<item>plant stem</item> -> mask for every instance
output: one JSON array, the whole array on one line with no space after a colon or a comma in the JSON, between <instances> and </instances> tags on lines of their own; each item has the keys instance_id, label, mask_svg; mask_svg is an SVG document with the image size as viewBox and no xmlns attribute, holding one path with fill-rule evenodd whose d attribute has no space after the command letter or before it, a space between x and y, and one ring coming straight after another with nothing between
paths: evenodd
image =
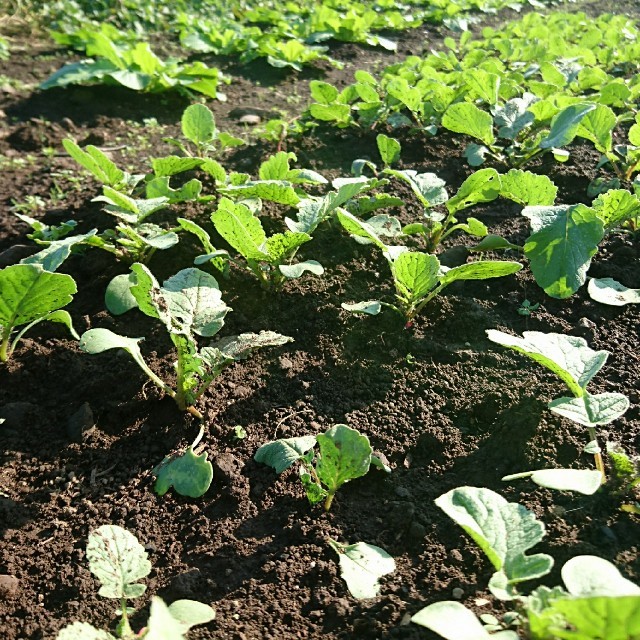
<instances>
[{"instance_id":1,"label":"plant stem","mask_svg":"<svg viewBox=\"0 0 640 640\"><path fill-rule=\"evenodd\" d=\"M3 330L2 335L2 341L0 345L0 361L7 362L10 356L9 344L10 332L10 327L6 326Z\"/></svg>"},{"instance_id":2,"label":"plant stem","mask_svg":"<svg viewBox=\"0 0 640 640\"><path fill-rule=\"evenodd\" d=\"M325 501L324 505L324 509L327 513L330 509L335 493L333 492L329 492Z\"/></svg>"},{"instance_id":3,"label":"plant stem","mask_svg":"<svg viewBox=\"0 0 640 640\"><path fill-rule=\"evenodd\" d=\"M121 619L117 627L117 632L119 637L127 639L132 637L134 635L128 620L127 605L126 598L121 598Z\"/></svg>"},{"instance_id":4,"label":"plant stem","mask_svg":"<svg viewBox=\"0 0 640 640\"><path fill-rule=\"evenodd\" d=\"M601 453L599 451L594 454L596 469L602 474L602 484L606 483L606 477L604 465ZM587 427L589 435L590 441L597 443L597 438L596 431L594 427Z\"/></svg>"}]
</instances>

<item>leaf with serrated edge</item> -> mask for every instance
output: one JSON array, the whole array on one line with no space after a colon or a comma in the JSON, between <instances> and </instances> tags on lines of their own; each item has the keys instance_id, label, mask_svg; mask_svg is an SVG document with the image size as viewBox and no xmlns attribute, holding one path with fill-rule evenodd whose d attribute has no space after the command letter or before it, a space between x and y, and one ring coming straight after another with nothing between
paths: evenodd
<instances>
[{"instance_id":1,"label":"leaf with serrated edge","mask_svg":"<svg viewBox=\"0 0 640 640\"><path fill-rule=\"evenodd\" d=\"M454 213L480 202L488 202L494 200L500 195L501 187L501 182L499 174L495 169L488 168L479 170L475 172L465 180L455 195L449 199L446 205L449 212Z\"/></svg>"},{"instance_id":2,"label":"leaf with serrated edge","mask_svg":"<svg viewBox=\"0 0 640 640\"><path fill-rule=\"evenodd\" d=\"M532 172L515 169L511 169L506 174L501 176L501 196L508 198L522 205L528 206L543 205L549 206L553 205L557 192L557 188L547 176L532 173Z\"/></svg>"},{"instance_id":3,"label":"leaf with serrated edge","mask_svg":"<svg viewBox=\"0 0 640 640\"><path fill-rule=\"evenodd\" d=\"M625 395L618 393L605 393L593 395L586 393L578 398L563 397L551 401L548 406L553 412L580 424L590 427L603 424L608 424L623 415L629 407L629 400Z\"/></svg>"},{"instance_id":4,"label":"leaf with serrated edge","mask_svg":"<svg viewBox=\"0 0 640 640\"><path fill-rule=\"evenodd\" d=\"M183 113L181 121L182 133L187 139L196 144L202 144L212 141L216 128L213 114L209 108L202 104L193 104L186 108Z\"/></svg>"},{"instance_id":5,"label":"leaf with serrated edge","mask_svg":"<svg viewBox=\"0 0 640 640\"><path fill-rule=\"evenodd\" d=\"M462 102L451 105L444 114L441 122L443 127L453 132L465 134L478 139L486 145L492 145L496 141L493 132L493 119L489 113L483 111L473 104L468 102Z\"/></svg>"},{"instance_id":6,"label":"leaf with serrated edge","mask_svg":"<svg viewBox=\"0 0 640 640\"><path fill-rule=\"evenodd\" d=\"M260 221L247 206L241 203L236 204L227 198L221 198L217 210L212 214L211 218L218 233L237 251L247 259L256 260L265 260L269 257L261 248L267 240L266 235Z\"/></svg>"},{"instance_id":7,"label":"leaf with serrated edge","mask_svg":"<svg viewBox=\"0 0 640 640\"><path fill-rule=\"evenodd\" d=\"M393 572L396 568L394 559L381 548L361 542L350 545L342 545L330 539L329 543L338 554L342 577L345 581L352 596L357 599L371 598L376 597L380 589L378 578Z\"/></svg>"},{"instance_id":8,"label":"leaf with serrated edge","mask_svg":"<svg viewBox=\"0 0 640 640\"><path fill-rule=\"evenodd\" d=\"M523 337L515 336L496 330L486 330L487 335L490 340L524 354L549 369L564 381L571 391L577 396L583 395L587 385L606 362L609 352L604 350L595 351L588 347L586 340L579 337L553 333L547 333L531 331L523 333Z\"/></svg>"},{"instance_id":9,"label":"leaf with serrated edge","mask_svg":"<svg viewBox=\"0 0 640 640\"><path fill-rule=\"evenodd\" d=\"M512 584L546 575L553 565L553 559L545 554L525 555L526 551L542 540L545 532L544 524L536 519L534 514L521 505L514 503L509 503L499 495L489 489L470 487L459 487L439 497L435 502L442 510L466 531L483 551L508 584Z\"/></svg>"},{"instance_id":10,"label":"leaf with serrated edge","mask_svg":"<svg viewBox=\"0 0 640 640\"><path fill-rule=\"evenodd\" d=\"M486 279L505 276L515 273L523 268L520 263L512 261L493 261L488 260L473 262L449 269L443 274L440 277L441 284L448 285L457 280L471 280Z\"/></svg>"},{"instance_id":11,"label":"leaf with serrated edge","mask_svg":"<svg viewBox=\"0 0 640 640\"><path fill-rule=\"evenodd\" d=\"M401 295L411 301L418 301L428 295L438 284L440 275L440 264L436 256L419 252L403 252L392 264L392 273L397 287Z\"/></svg>"},{"instance_id":12,"label":"leaf with serrated edge","mask_svg":"<svg viewBox=\"0 0 640 640\"><path fill-rule=\"evenodd\" d=\"M207 459L207 453L203 451L202 455L196 455L190 446L186 452L176 457L163 461L154 471L156 478L154 489L159 496L163 495L173 486L176 492L187 497L198 498L205 494L209 487L213 478L213 466Z\"/></svg>"},{"instance_id":13,"label":"leaf with serrated edge","mask_svg":"<svg viewBox=\"0 0 640 640\"><path fill-rule=\"evenodd\" d=\"M300 437L278 440L266 443L259 448L254 457L257 462L265 464L275 469L276 473L281 473L288 468L303 456L304 454L315 446L316 440L315 436L302 436Z\"/></svg>"},{"instance_id":14,"label":"leaf with serrated edge","mask_svg":"<svg viewBox=\"0 0 640 640\"><path fill-rule=\"evenodd\" d=\"M588 288L588 292L591 298L599 303L614 306L623 306L627 304L640 304L640 289L634 289L628 288L611 278L607 278L597 279L593 278L589 281Z\"/></svg>"},{"instance_id":15,"label":"leaf with serrated edge","mask_svg":"<svg viewBox=\"0 0 640 640\"><path fill-rule=\"evenodd\" d=\"M151 570L151 564L148 559L146 552L135 536L126 530L116 525L103 525L92 532L89 537L86 549L86 555L91 573L98 578L102 586L99 591L99 595L108 598L135 598L140 596L146 591L146 586L137 582L148 575Z\"/></svg>"}]
</instances>

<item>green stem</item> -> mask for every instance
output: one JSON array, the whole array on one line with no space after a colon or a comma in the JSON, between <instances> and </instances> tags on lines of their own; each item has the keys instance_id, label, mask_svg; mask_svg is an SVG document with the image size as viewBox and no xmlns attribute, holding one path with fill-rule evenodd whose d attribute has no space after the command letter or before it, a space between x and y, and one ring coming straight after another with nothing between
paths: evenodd
<instances>
[{"instance_id":1,"label":"green stem","mask_svg":"<svg viewBox=\"0 0 640 640\"><path fill-rule=\"evenodd\" d=\"M7 362L11 354L11 350L9 349L10 327L8 326L3 329L2 334L2 342L0 345L0 361Z\"/></svg>"},{"instance_id":2,"label":"green stem","mask_svg":"<svg viewBox=\"0 0 640 640\"><path fill-rule=\"evenodd\" d=\"M594 453L596 469L602 474L602 484L606 483L606 477L604 465L601 452ZM596 431L594 427L587 427L589 435L590 441L597 443L597 436Z\"/></svg>"},{"instance_id":3,"label":"green stem","mask_svg":"<svg viewBox=\"0 0 640 640\"><path fill-rule=\"evenodd\" d=\"M325 501L324 505L324 509L327 513L330 509L335 493L333 492L329 492Z\"/></svg>"},{"instance_id":4,"label":"green stem","mask_svg":"<svg viewBox=\"0 0 640 640\"><path fill-rule=\"evenodd\" d=\"M134 635L128 619L127 606L126 598L121 598L121 618L120 622L117 627L117 631L118 637L126 639L130 638Z\"/></svg>"}]
</instances>

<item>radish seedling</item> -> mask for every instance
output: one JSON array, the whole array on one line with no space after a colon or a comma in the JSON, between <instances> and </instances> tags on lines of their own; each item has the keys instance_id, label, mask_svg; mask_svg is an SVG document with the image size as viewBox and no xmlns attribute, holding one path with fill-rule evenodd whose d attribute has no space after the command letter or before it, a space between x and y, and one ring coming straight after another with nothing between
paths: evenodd
<instances>
[{"instance_id":1,"label":"radish seedling","mask_svg":"<svg viewBox=\"0 0 640 640\"><path fill-rule=\"evenodd\" d=\"M47 272L40 265L20 264L10 266L0 270L0 361L7 362L12 355L18 343L27 331L40 322L45 321L63 323L77 340L78 336L73 327L71 317L68 312L60 309L71 302L77 290L75 281L70 275ZM12 332L22 325L26 325L14 336Z\"/></svg>"},{"instance_id":2,"label":"radish seedling","mask_svg":"<svg viewBox=\"0 0 640 640\"><path fill-rule=\"evenodd\" d=\"M141 596L147 587L137 581L150 574L151 566L145 550L133 534L115 525L104 525L90 533L86 551L90 571L101 583L99 595L121 601L119 609L121 618L115 630L115 636L106 631L98 629L87 623L75 622L62 629L57 636L57 640L113 640L117 638L128 640L136 638L169 638L173 640L182 640L191 627L209 622L215 618L215 611L209 606L193 600L179 600L168 606L159 598L153 597L147 626L138 633L133 632L128 617L134 611L127 606L127 601Z\"/></svg>"},{"instance_id":3,"label":"radish seedling","mask_svg":"<svg viewBox=\"0 0 640 640\"><path fill-rule=\"evenodd\" d=\"M201 419L202 415L193 405L225 367L235 361L246 358L253 350L268 346L275 346L291 342L291 338L269 331L263 331L258 334L248 333L219 340L216 345L199 348L194 336L213 337L223 327L225 315L231 310L222 300L218 284L214 277L198 269L184 269L164 282L162 288L149 270L143 264L135 264L131 267L133 274L130 280L119 280L120 292L118 311L122 312L135 306L148 316L159 319L165 326L177 350L176 377L176 389L172 388L154 373L144 361L138 344L143 338L130 338L118 335L107 329L92 329L83 334L80 343L81 349L89 353L96 354L112 348L121 348L127 351L154 383L176 401L179 408Z\"/></svg>"},{"instance_id":4,"label":"radish seedling","mask_svg":"<svg viewBox=\"0 0 640 640\"><path fill-rule=\"evenodd\" d=\"M367 437L356 430L340 423L323 434L276 440L262 445L255 454L255 460L273 467L279 474L296 462L300 462L300 478L310 503L315 504L324 500L324 510L329 510L337 490L346 482L365 475L372 465L390 472L378 457L374 455ZM318 451L313 450L318 443Z\"/></svg>"}]
</instances>

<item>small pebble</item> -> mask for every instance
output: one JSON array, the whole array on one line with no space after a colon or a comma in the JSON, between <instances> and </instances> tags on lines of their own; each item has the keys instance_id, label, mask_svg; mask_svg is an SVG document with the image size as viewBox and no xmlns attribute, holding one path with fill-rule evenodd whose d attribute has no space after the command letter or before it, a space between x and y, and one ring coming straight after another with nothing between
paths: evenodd
<instances>
[{"instance_id":1,"label":"small pebble","mask_svg":"<svg viewBox=\"0 0 640 640\"><path fill-rule=\"evenodd\" d=\"M18 592L19 588L19 579L12 575L0 574L0 600L10 599L16 596Z\"/></svg>"},{"instance_id":2,"label":"small pebble","mask_svg":"<svg viewBox=\"0 0 640 640\"><path fill-rule=\"evenodd\" d=\"M458 587L459 588L454 588L452 591L452 597L457 600L461 600L464 596L464 591L463 589Z\"/></svg>"}]
</instances>

